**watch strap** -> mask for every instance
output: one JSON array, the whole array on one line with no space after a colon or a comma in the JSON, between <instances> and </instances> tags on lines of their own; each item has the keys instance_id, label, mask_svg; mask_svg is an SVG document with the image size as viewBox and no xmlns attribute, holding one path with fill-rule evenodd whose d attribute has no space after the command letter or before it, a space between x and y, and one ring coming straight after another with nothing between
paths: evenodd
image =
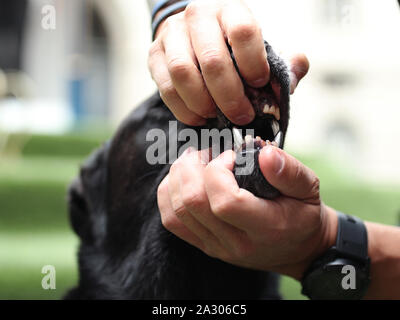
<instances>
[{"instance_id":1,"label":"watch strap","mask_svg":"<svg viewBox=\"0 0 400 320\"><path fill-rule=\"evenodd\" d=\"M367 230L364 223L361 219L345 214L341 212L337 212L338 216L338 227L336 245L336 249L338 253L350 258L353 258L358 260L365 261L368 257L368 241Z\"/></svg>"}]
</instances>

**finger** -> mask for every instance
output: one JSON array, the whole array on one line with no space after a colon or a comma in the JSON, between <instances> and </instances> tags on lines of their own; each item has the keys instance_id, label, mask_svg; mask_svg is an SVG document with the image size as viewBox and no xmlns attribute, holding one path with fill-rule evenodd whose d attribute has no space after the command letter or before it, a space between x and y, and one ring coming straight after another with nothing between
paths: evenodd
<instances>
[{"instance_id":1,"label":"finger","mask_svg":"<svg viewBox=\"0 0 400 320\"><path fill-rule=\"evenodd\" d=\"M217 19L215 9L211 6L207 7L196 1L190 4L185 11L185 15L188 25L193 48L201 69L202 74L209 92L217 105L224 114L233 122L239 125L244 125L253 120L255 114L251 104L245 94L242 82L234 66L221 29Z\"/></svg>"},{"instance_id":2,"label":"finger","mask_svg":"<svg viewBox=\"0 0 400 320\"><path fill-rule=\"evenodd\" d=\"M240 73L249 84L254 87L261 87L266 85L269 80L269 66L267 60L267 55L261 30L258 24L248 8L242 2L230 2L227 6L226 10L222 10L220 21L227 36L228 41L232 48Z\"/></svg>"},{"instance_id":3,"label":"finger","mask_svg":"<svg viewBox=\"0 0 400 320\"><path fill-rule=\"evenodd\" d=\"M198 236L197 236L186 227L176 216L171 204L169 196L168 187L168 176L163 179L158 188L157 195L158 206L160 211L162 224L168 230L174 234L178 237L196 247L202 250L204 249L204 245Z\"/></svg>"},{"instance_id":4,"label":"finger","mask_svg":"<svg viewBox=\"0 0 400 320\"><path fill-rule=\"evenodd\" d=\"M178 14L167 20L168 23L167 30L163 38L163 45L165 49L165 53L168 69L173 83L179 95L184 102L187 108L198 115L207 118L212 118L216 117L215 104L208 91L198 68L197 63L183 17L183 14Z\"/></svg>"},{"instance_id":5,"label":"finger","mask_svg":"<svg viewBox=\"0 0 400 320\"><path fill-rule=\"evenodd\" d=\"M148 63L151 74L160 92L160 95L162 99L177 119L189 125L197 126L205 124L205 119L196 114L188 109L183 101L179 96L172 81L167 67L165 55L162 46L157 39L153 44L150 50Z\"/></svg>"},{"instance_id":6,"label":"finger","mask_svg":"<svg viewBox=\"0 0 400 320\"><path fill-rule=\"evenodd\" d=\"M309 69L309 62L307 58L304 54L297 54L292 56L289 60L289 65L290 87L290 94L293 94L299 82L307 73Z\"/></svg>"},{"instance_id":7,"label":"finger","mask_svg":"<svg viewBox=\"0 0 400 320\"><path fill-rule=\"evenodd\" d=\"M219 219L212 213L205 188L204 181L204 174L206 166L202 161L201 152L192 152L183 157L180 163L181 181L181 195L184 206L191 214L198 221L215 235L223 246L231 252L240 253L250 244L246 233Z\"/></svg>"},{"instance_id":8,"label":"finger","mask_svg":"<svg viewBox=\"0 0 400 320\"><path fill-rule=\"evenodd\" d=\"M193 217L189 211L186 208L182 200L181 193L182 193L181 189L180 158L171 166L168 181L168 190L172 208L175 214L180 221L193 233L201 240L205 247L217 249L220 251L221 246L218 240L212 232L211 232ZM184 156L188 151L187 151L181 156Z\"/></svg>"},{"instance_id":9,"label":"finger","mask_svg":"<svg viewBox=\"0 0 400 320\"><path fill-rule=\"evenodd\" d=\"M261 170L268 182L280 191L284 195L301 200L307 200L311 203L315 202L319 202L319 180L313 171L304 165L296 159L280 149L272 146L267 146L262 149L259 156L259 162Z\"/></svg>"},{"instance_id":10,"label":"finger","mask_svg":"<svg viewBox=\"0 0 400 320\"><path fill-rule=\"evenodd\" d=\"M262 233L266 226L273 225L277 222L279 217L275 213L279 211L279 205L273 201L269 201L256 197L250 192L239 187L232 172L234 165L234 161L235 155L233 151L226 151L211 162L206 168L205 183L206 190L212 211L217 217L242 230Z\"/></svg>"}]
</instances>

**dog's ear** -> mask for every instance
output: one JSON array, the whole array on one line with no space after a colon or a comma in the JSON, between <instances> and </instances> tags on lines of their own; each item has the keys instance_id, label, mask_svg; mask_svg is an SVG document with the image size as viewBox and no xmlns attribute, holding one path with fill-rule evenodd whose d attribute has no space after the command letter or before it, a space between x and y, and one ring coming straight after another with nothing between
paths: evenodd
<instances>
[{"instance_id":1,"label":"dog's ear","mask_svg":"<svg viewBox=\"0 0 400 320\"><path fill-rule=\"evenodd\" d=\"M80 238L83 243L88 244L99 243L104 239L106 230L105 224L106 216L107 161L108 149L108 144L105 145L93 153L81 168L79 177L73 181L69 188L68 197L68 203L70 222L73 229Z\"/></svg>"}]
</instances>

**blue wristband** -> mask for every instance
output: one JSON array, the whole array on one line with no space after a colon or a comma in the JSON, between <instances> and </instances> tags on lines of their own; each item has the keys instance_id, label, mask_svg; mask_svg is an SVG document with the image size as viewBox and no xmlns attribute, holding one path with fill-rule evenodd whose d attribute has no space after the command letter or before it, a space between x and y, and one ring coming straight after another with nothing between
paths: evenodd
<instances>
[{"instance_id":1,"label":"blue wristband","mask_svg":"<svg viewBox=\"0 0 400 320\"><path fill-rule=\"evenodd\" d=\"M174 1L168 0L161 0L157 2L152 10L151 16L151 20L153 21L155 16L159 10L163 8L165 6L172 3L169 3Z\"/></svg>"},{"instance_id":2,"label":"blue wristband","mask_svg":"<svg viewBox=\"0 0 400 320\"><path fill-rule=\"evenodd\" d=\"M162 22L166 19L174 14L176 10L182 9L187 7L186 6L190 3L190 0L185 0L187 1L179 1L169 6L154 20L152 24L153 36L153 40L154 40L157 30L161 23Z\"/></svg>"}]
</instances>

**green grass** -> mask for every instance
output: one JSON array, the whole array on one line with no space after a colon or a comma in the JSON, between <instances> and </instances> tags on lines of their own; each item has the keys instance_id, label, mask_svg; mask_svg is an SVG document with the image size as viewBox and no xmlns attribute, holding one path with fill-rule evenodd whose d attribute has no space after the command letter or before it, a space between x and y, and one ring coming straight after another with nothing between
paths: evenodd
<instances>
[{"instance_id":1,"label":"green grass","mask_svg":"<svg viewBox=\"0 0 400 320\"><path fill-rule=\"evenodd\" d=\"M66 191L68 185L78 171L79 165L89 152L99 145L102 138L82 135L76 139L77 135L69 135L65 137L31 137L30 144L25 144L21 158L0 158L0 299L58 299L64 295L66 290L76 284L77 278L76 259L77 239L70 229L67 217L66 202ZM344 212L356 215L364 219L389 224L397 224L400 205L400 189L388 186L368 183L361 177L357 177L350 168L319 155L297 157L314 170L321 179L321 191L323 200L329 205ZM45 265L55 265L57 274L56 290L43 290L41 286L41 268ZM282 280L282 291L285 299L305 299L300 293L300 284L284 276Z\"/></svg>"},{"instance_id":2,"label":"green grass","mask_svg":"<svg viewBox=\"0 0 400 320\"><path fill-rule=\"evenodd\" d=\"M0 299L59 299L63 297L68 289L70 289L77 281L77 272L75 254L78 240L70 231L58 232L49 231L45 232L25 232L2 232L0 236L0 250L1 254L0 277ZM51 265L55 267L56 271L56 289L52 289L44 290L41 285L43 275L41 272L44 265Z\"/></svg>"}]
</instances>

